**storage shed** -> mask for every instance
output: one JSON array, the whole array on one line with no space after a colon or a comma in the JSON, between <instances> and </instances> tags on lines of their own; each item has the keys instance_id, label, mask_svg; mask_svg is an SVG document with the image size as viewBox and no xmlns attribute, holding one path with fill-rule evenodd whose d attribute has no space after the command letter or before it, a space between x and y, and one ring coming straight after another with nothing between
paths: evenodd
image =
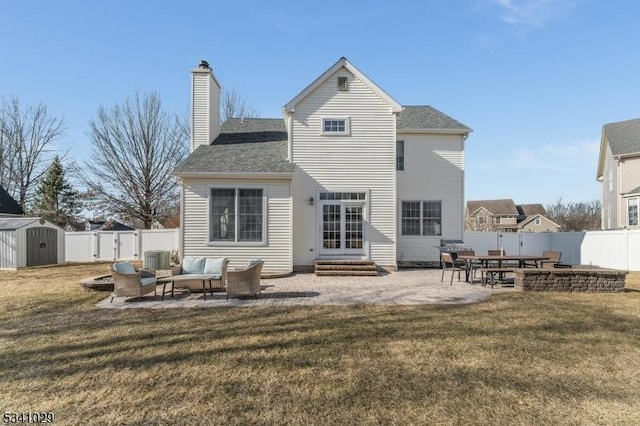
<instances>
[{"instance_id":1,"label":"storage shed","mask_svg":"<svg viewBox=\"0 0 640 426\"><path fill-rule=\"evenodd\" d=\"M0 217L0 269L16 269L21 267L63 263L65 259L64 247L65 237L63 229L41 218L17 217Z\"/></svg>"}]
</instances>

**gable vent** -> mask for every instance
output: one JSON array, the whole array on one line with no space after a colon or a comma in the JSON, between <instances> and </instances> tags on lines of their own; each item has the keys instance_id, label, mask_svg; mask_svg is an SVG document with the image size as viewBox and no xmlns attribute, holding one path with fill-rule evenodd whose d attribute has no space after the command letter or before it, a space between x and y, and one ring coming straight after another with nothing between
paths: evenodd
<instances>
[{"instance_id":1,"label":"gable vent","mask_svg":"<svg viewBox=\"0 0 640 426\"><path fill-rule=\"evenodd\" d=\"M347 91L348 89L348 81L347 77L338 77L337 83L337 87L339 91Z\"/></svg>"}]
</instances>

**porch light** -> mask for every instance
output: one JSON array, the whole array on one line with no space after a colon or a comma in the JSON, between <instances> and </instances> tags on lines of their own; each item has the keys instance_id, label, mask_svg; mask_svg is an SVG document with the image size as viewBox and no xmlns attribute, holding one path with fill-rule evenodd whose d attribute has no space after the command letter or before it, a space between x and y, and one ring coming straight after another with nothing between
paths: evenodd
<instances>
[{"instance_id":1,"label":"porch light","mask_svg":"<svg viewBox=\"0 0 640 426\"><path fill-rule=\"evenodd\" d=\"M309 205L312 206L314 205L314 201L315 201L313 197L309 197L311 198L308 200Z\"/></svg>"}]
</instances>

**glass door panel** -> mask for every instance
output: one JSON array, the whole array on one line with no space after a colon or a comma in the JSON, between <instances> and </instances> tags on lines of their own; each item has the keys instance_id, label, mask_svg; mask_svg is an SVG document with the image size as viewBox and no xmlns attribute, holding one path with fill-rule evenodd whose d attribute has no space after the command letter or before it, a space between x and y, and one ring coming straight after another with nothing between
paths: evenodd
<instances>
[{"instance_id":1,"label":"glass door panel","mask_svg":"<svg viewBox=\"0 0 640 426\"><path fill-rule=\"evenodd\" d=\"M359 252L363 249L363 206L355 206L345 205L345 233L344 237L345 241L345 250L355 250Z\"/></svg>"},{"instance_id":2,"label":"glass door panel","mask_svg":"<svg viewBox=\"0 0 640 426\"><path fill-rule=\"evenodd\" d=\"M322 207L323 213L322 250L339 250L342 248L341 241L341 204L325 204Z\"/></svg>"}]
</instances>

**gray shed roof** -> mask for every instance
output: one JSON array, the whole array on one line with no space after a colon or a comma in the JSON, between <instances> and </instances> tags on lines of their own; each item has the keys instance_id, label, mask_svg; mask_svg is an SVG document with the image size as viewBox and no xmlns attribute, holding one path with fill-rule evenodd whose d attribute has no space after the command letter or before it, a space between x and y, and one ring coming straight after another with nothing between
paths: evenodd
<instances>
[{"instance_id":1,"label":"gray shed roof","mask_svg":"<svg viewBox=\"0 0 640 426\"><path fill-rule=\"evenodd\" d=\"M193 173L289 173L294 171L294 165L287 161L288 148L286 127L283 119L252 119L229 119L221 127L221 132L211 145L199 147L174 169L174 175Z\"/></svg>"},{"instance_id":2,"label":"gray shed roof","mask_svg":"<svg viewBox=\"0 0 640 426\"><path fill-rule=\"evenodd\" d=\"M0 218L0 230L14 230L28 225L32 223L40 220L40 218Z\"/></svg>"},{"instance_id":3,"label":"gray shed roof","mask_svg":"<svg viewBox=\"0 0 640 426\"><path fill-rule=\"evenodd\" d=\"M640 118L618 122L610 123L603 126L603 131L607 138L613 155L621 155L640 152Z\"/></svg>"},{"instance_id":4,"label":"gray shed roof","mask_svg":"<svg viewBox=\"0 0 640 426\"><path fill-rule=\"evenodd\" d=\"M397 121L397 129L400 133L403 130L459 130L461 134L473 131L468 127L447 115L430 106L404 106L402 112L399 113Z\"/></svg>"}]
</instances>

